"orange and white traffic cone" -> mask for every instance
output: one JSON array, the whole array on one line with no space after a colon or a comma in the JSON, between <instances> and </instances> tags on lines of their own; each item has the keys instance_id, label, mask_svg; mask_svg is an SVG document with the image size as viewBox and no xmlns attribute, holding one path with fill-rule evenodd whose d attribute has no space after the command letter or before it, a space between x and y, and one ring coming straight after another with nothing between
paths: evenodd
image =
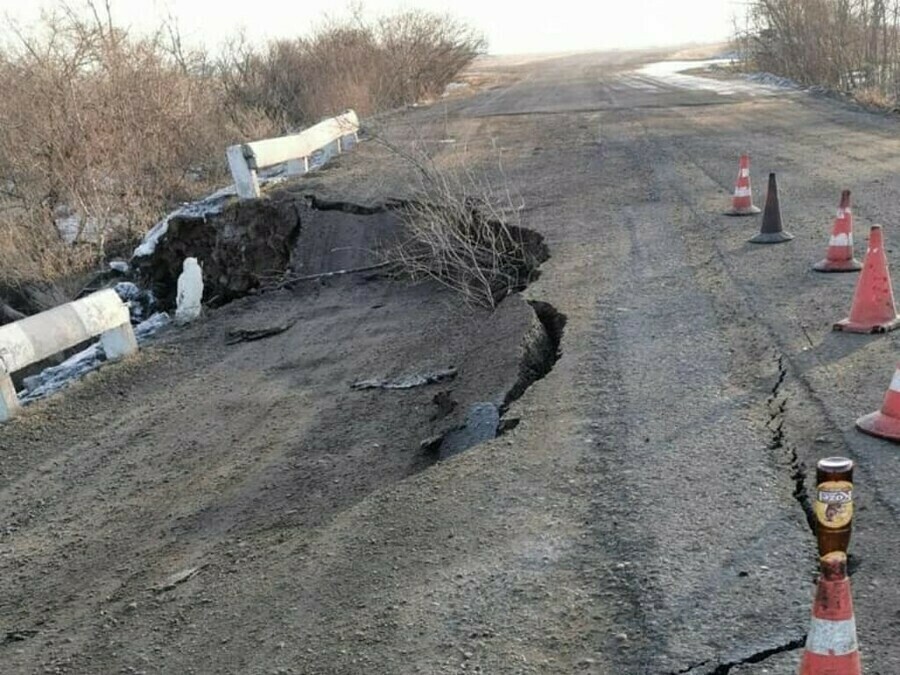
<instances>
[{"instance_id":1,"label":"orange and white traffic cone","mask_svg":"<svg viewBox=\"0 0 900 675\"><path fill-rule=\"evenodd\" d=\"M760 213L760 209L753 205L752 200L752 193L750 175L750 160L748 154L742 154L739 161L739 171L734 190L731 209L725 212L726 215L739 216L753 215Z\"/></svg>"},{"instance_id":2,"label":"orange and white traffic cone","mask_svg":"<svg viewBox=\"0 0 900 675\"><path fill-rule=\"evenodd\" d=\"M849 190L844 190L841 195L840 203L834 223L827 250L825 259L814 265L814 270L822 272L853 272L861 269L861 263L854 258L853 247L853 226L851 206L851 194Z\"/></svg>"},{"instance_id":3,"label":"orange and white traffic cone","mask_svg":"<svg viewBox=\"0 0 900 675\"><path fill-rule=\"evenodd\" d=\"M870 435L894 441L900 442L900 365L898 365L885 396L880 410L871 413L857 419L856 425L859 430Z\"/></svg>"},{"instance_id":4,"label":"orange and white traffic cone","mask_svg":"<svg viewBox=\"0 0 900 675\"><path fill-rule=\"evenodd\" d=\"M847 554L839 551L828 554L821 559L822 572L819 578L810 627L798 675L861 675L861 661L858 647L849 578L847 574Z\"/></svg>"},{"instance_id":5,"label":"orange and white traffic cone","mask_svg":"<svg viewBox=\"0 0 900 675\"><path fill-rule=\"evenodd\" d=\"M887 260L884 249L882 229L881 225L872 225L868 246L860 276L858 280L849 317L833 325L834 330L861 333L875 333L892 331L900 325L900 319L897 315Z\"/></svg>"}]
</instances>

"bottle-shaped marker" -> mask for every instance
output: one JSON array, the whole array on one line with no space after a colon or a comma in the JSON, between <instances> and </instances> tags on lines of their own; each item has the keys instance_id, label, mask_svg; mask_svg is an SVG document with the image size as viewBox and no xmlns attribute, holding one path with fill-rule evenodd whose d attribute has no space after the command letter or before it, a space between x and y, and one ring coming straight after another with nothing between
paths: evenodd
<instances>
[{"instance_id":1,"label":"bottle-shaped marker","mask_svg":"<svg viewBox=\"0 0 900 675\"><path fill-rule=\"evenodd\" d=\"M847 553L851 535L853 511L853 485L852 480L854 464L852 460L841 457L829 457L819 461L817 465L817 487L814 508L817 521L816 532L820 557L836 551Z\"/></svg>"}]
</instances>

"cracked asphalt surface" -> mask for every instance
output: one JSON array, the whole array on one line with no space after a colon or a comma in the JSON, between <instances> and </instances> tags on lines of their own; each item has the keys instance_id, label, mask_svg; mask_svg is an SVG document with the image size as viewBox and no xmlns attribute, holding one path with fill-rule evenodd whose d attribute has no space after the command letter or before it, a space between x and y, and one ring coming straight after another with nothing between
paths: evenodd
<instances>
[{"instance_id":1,"label":"cracked asphalt surface","mask_svg":"<svg viewBox=\"0 0 900 675\"><path fill-rule=\"evenodd\" d=\"M220 434L212 417L203 422L218 441L193 460L196 444L150 454L141 437L171 443L190 422L189 399L156 409L168 383L199 363L217 376L205 410L213 415L217 398L237 417L242 400L226 367L213 369L227 321L221 315L164 348L185 354L148 381L145 376L167 353L157 348L126 367L106 369L0 435L0 630L37 630L32 638L0 641L4 672L289 673L547 673L749 675L795 673L807 627L816 572L815 543L804 511L818 457L844 453L857 461L857 514L852 545L854 602L864 664L868 675L900 674L899 492L900 454L894 446L855 432L854 419L878 407L893 371L899 337L831 333L831 324L848 313L856 275L817 275L809 269L823 254L841 188L853 190L859 256L869 224L884 223L891 264L900 265L900 233L893 232L900 195L900 120L798 92L705 91L635 74L646 55L590 54L487 67L500 76L497 87L395 116L386 125L428 143L446 138L437 159L494 165L499 151L506 179L524 201L523 224L544 234L552 256L524 297L549 302L567 317L560 361L510 408L521 424L496 440L423 470L408 471L409 455L385 482L362 478L375 462L361 437L342 436L362 461L349 492L330 459L318 485L316 467L307 467L299 494L286 489L271 437L326 447L337 412L311 419L315 390L285 391L276 401L256 382L254 408ZM366 143L308 184L359 204L403 194L403 173L376 143ZM760 220L724 217L740 152L750 150L756 202L769 170L777 173L785 225L797 238L781 246L749 246ZM329 303L309 316L312 344L327 343L330 331L316 325L351 303L339 286L323 292ZM389 457L408 448L416 433L395 416L379 423ZM209 566L164 595L146 591L151 580L199 563ZM303 352L302 378L336 379L334 358ZM269 472L255 470L248 497L235 447L256 454ZM139 495L144 488L171 501L171 515L150 517ZM243 310L279 315L278 301L261 296ZM120 395L130 406L126 418L96 410ZM221 485L203 481L211 461L229 491L208 509ZM353 327L370 319L352 313L337 333L352 346ZM39 498L38 517L7 527ZM384 325L359 351L391 338ZM85 537L96 539L90 547L59 545ZM318 510L305 514L307 490ZM415 293L412 308L429 304Z\"/></svg>"}]
</instances>

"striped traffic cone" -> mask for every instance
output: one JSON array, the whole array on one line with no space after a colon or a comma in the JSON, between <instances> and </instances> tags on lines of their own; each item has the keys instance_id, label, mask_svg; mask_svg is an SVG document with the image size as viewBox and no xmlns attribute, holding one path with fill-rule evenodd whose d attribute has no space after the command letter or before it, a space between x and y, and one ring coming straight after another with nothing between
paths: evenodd
<instances>
[{"instance_id":1,"label":"striped traffic cone","mask_svg":"<svg viewBox=\"0 0 900 675\"><path fill-rule=\"evenodd\" d=\"M752 200L752 193L750 175L750 160L748 154L742 154L739 161L739 171L734 190L731 209L725 212L726 215L739 216L753 215L760 213L760 209L753 205Z\"/></svg>"},{"instance_id":2,"label":"striped traffic cone","mask_svg":"<svg viewBox=\"0 0 900 675\"><path fill-rule=\"evenodd\" d=\"M863 265L862 271L858 280L849 317L833 325L834 330L861 333L875 333L892 331L900 325L900 316L897 315L888 265L884 249L882 225L872 225L868 246Z\"/></svg>"},{"instance_id":3,"label":"striped traffic cone","mask_svg":"<svg viewBox=\"0 0 900 675\"><path fill-rule=\"evenodd\" d=\"M859 430L870 435L894 441L900 442L900 365L898 365L885 396L880 410L871 413L857 419L856 425Z\"/></svg>"},{"instance_id":4,"label":"striped traffic cone","mask_svg":"<svg viewBox=\"0 0 900 675\"><path fill-rule=\"evenodd\" d=\"M844 190L841 195L840 203L834 223L827 250L825 259L814 265L814 270L822 272L853 272L861 269L861 263L854 258L853 247L853 230L851 204L851 194L849 190Z\"/></svg>"},{"instance_id":5,"label":"striped traffic cone","mask_svg":"<svg viewBox=\"0 0 900 675\"><path fill-rule=\"evenodd\" d=\"M839 551L828 554L821 559L822 572L819 578L810 627L798 675L862 675L861 663L856 634L856 629L851 596L850 581L847 575L847 554Z\"/></svg>"}]
</instances>

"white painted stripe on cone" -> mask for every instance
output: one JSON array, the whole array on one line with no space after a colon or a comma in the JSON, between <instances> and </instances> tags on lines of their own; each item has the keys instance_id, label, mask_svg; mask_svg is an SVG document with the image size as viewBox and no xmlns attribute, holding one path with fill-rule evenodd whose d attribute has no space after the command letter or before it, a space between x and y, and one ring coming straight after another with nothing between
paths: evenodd
<instances>
[{"instance_id":1,"label":"white painted stripe on cone","mask_svg":"<svg viewBox=\"0 0 900 675\"><path fill-rule=\"evenodd\" d=\"M740 171L740 177L744 178L748 178L749 176L749 169L747 168L742 168Z\"/></svg>"},{"instance_id":2,"label":"white painted stripe on cone","mask_svg":"<svg viewBox=\"0 0 900 675\"><path fill-rule=\"evenodd\" d=\"M897 369L894 374L891 381L889 389L895 392L900 393L900 369Z\"/></svg>"},{"instance_id":3,"label":"white painted stripe on cone","mask_svg":"<svg viewBox=\"0 0 900 675\"><path fill-rule=\"evenodd\" d=\"M734 193L734 197L751 197L751 189L748 187L736 187Z\"/></svg>"},{"instance_id":4,"label":"white painted stripe on cone","mask_svg":"<svg viewBox=\"0 0 900 675\"><path fill-rule=\"evenodd\" d=\"M852 235L842 233L840 234L831 236L829 242L829 246L838 247L846 247L852 245Z\"/></svg>"},{"instance_id":5,"label":"white painted stripe on cone","mask_svg":"<svg viewBox=\"0 0 900 675\"><path fill-rule=\"evenodd\" d=\"M816 654L840 656L855 653L858 649L856 634L855 618L843 621L832 621L813 617L811 623L806 645L806 650Z\"/></svg>"},{"instance_id":6,"label":"white painted stripe on cone","mask_svg":"<svg viewBox=\"0 0 900 675\"><path fill-rule=\"evenodd\" d=\"M838 208L836 216L839 219L841 219L851 215L851 210L848 206L848 208Z\"/></svg>"}]
</instances>

